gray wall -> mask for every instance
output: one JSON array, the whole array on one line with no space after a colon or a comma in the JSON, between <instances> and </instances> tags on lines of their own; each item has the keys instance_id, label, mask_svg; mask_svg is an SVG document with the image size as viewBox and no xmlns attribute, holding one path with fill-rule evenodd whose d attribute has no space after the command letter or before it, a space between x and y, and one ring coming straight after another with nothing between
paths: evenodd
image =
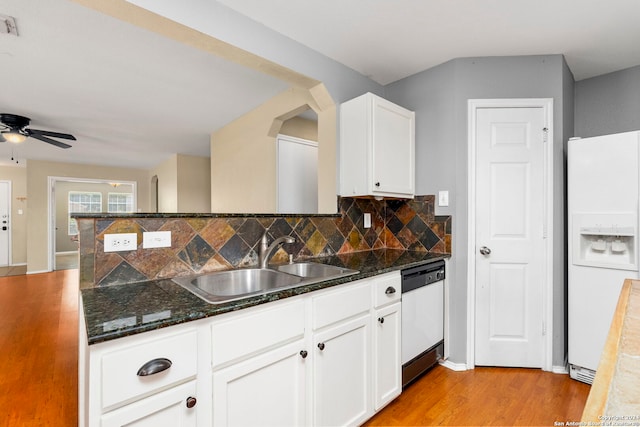
<instances>
[{"instance_id":1,"label":"gray wall","mask_svg":"<svg viewBox=\"0 0 640 427\"><path fill-rule=\"evenodd\" d=\"M640 129L640 66L630 68L576 82L575 87L575 136L589 137L638 130Z\"/></svg>"},{"instance_id":2,"label":"gray wall","mask_svg":"<svg viewBox=\"0 0 640 427\"><path fill-rule=\"evenodd\" d=\"M563 152L566 129L572 127L565 124L565 116L572 120L573 99L564 97L570 96L573 79L561 55L540 56L467 58L454 60L388 85L385 89L385 97L416 112L416 189L418 194L436 194L440 190L450 190L450 206L446 208L436 207L436 214L453 214L453 234L451 267L448 273L450 280L450 315L451 341L449 345L451 362L466 363L467 317L467 248L468 244L467 185L467 103L468 99L499 98L554 98L554 180L562 189L564 172ZM554 317L553 366L563 366L565 351L564 318L564 295L566 286L564 279L564 234L561 230L556 236L560 240L554 243L554 248L563 248L554 258ZM563 201L554 209L557 220L554 225L563 225L564 205ZM562 191L556 198L563 199Z\"/></svg>"}]
</instances>

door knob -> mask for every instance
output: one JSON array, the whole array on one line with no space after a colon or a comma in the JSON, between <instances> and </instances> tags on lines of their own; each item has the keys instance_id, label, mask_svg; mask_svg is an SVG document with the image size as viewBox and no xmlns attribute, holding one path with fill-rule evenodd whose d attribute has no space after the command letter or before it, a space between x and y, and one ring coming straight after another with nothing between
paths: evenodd
<instances>
[{"instance_id":1,"label":"door knob","mask_svg":"<svg viewBox=\"0 0 640 427\"><path fill-rule=\"evenodd\" d=\"M483 255L487 255L491 254L491 250L487 247L486 246L482 246L479 250L479 252Z\"/></svg>"}]
</instances>

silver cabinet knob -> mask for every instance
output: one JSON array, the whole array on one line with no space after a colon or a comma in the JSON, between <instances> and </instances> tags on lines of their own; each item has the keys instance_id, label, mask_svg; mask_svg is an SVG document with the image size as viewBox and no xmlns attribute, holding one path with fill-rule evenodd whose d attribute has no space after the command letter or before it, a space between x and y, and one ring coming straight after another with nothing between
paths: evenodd
<instances>
[{"instance_id":1,"label":"silver cabinet knob","mask_svg":"<svg viewBox=\"0 0 640 427\"><path fill-rule=\"evenodd\" d=\"M487 247L486 246L482 246L479 250L480 254L484 255L488 255L491 254L491 250Z\"/></svg>"}]
</instances>

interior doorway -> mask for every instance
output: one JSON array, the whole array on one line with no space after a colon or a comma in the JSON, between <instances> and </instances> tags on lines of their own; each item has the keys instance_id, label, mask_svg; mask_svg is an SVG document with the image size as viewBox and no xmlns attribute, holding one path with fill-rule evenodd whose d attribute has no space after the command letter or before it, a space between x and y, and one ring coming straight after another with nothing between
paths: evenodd
<instances>
[{"instance_id":1,"label":"interior doorway","mask_svg":"<svg viewBox=\"0 0 640 427\"><path fill-rule=\"evenodd\" d=\"M79 247L77 222L71 217L71 213L124 213L137 212L137 183L132 181L61 177L49 177L49 243L48 247L49 271L78 268L79 258Z\"/></svg>"},{"instance_id":2,"label":"interior doorway","mask_svg":"<svg viewBox=\"0 0 640 427\"><path fill-rule=\"evenodd\" d=\"M317 174L318 164L318 142L280 134L276 137L276 171L277 183L276 187L277 213L293 214L291 213L301 214L310 213L314 214L318 212L318 178Z\"/></svg>"}]
</instances>

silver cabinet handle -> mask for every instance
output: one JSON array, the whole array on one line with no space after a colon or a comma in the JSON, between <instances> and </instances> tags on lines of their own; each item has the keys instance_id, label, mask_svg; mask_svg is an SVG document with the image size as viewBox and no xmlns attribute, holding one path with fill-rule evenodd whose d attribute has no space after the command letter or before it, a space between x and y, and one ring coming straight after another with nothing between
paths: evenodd
<instances>
[{"instance_id":1,"label":"silver cabinet handle","mask_svg":"<svg viewBox=\"0 0 640 427\"><path fill-rule=\"evenodd\" d=\"M488 255L491 254L491 249L485 246L482 246L479 250L480 254L484 255Z\"/></svg>"},{"instance_id":2,"label":"silver cabinet handle","mask_svg":"<svg viewBox=\"0 0 640 427\"><path fill-rule=\"evenodd\" d=\"M158 358L147 362L138 370L137 375L140 376L146 376L153 375L166 370L170 368L172 364L171 360L164 358Z\"/></svg>"}]
</instances>

